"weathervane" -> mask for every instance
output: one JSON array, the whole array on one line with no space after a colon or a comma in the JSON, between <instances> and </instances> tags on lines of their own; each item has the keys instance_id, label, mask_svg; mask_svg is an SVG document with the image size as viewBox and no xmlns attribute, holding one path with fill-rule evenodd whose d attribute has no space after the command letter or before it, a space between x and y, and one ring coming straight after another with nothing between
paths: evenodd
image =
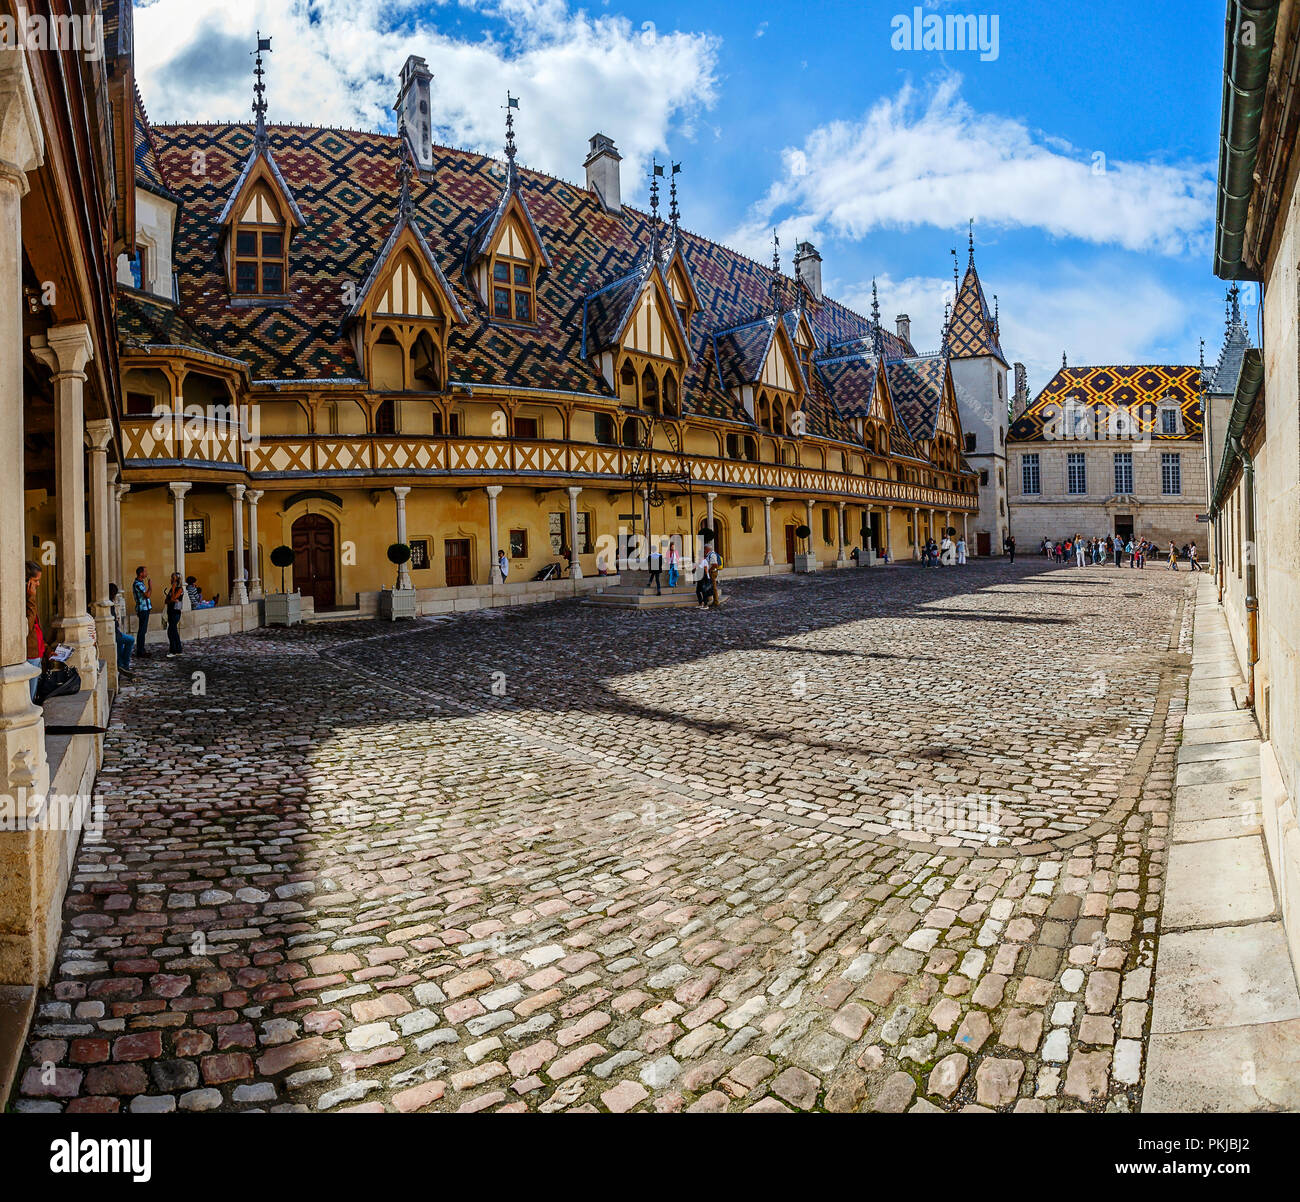
<instances>
[{"instance_id":1,"label":"weathervane","mask_svg":"<svg viewBox=\"0 0 1300 1202\"><path fill-rule=\"evenodd\" d=\"M261 38L260 29L257 33L255 56L255 82L254 86L255 98L253 109L255 116L255 140L260 143L266 140L265 119L267 108L263 78L265 73L261 54L271 52L271 38Z\"/></svg>"},{"instance_id":2,"label":"weathervane","mask_svg":"<svg viewBox=\"0 0 1300 1202\"><path fill-rule=\"evenodd\" d=\"M959 274L958 257L956 248L950 248L950 253L953 258L953 273L955 294L960 291Z\"/></svg>"},{"instance_id":3,"label":"weathervane","mask_svg":"<svg viewBox=\"0 0 1300 1202\"><path fill-rule=\"evenodd\" d=\"M677 176L682 170L682 163L672 163L671 168L670 191L671 195L670 212L670 220L675 233L678 228L680 213L678 203Z\"/></svg>"},{"instance_id":4,"label":"weathervane","mask_svg":"<svg viewBox=\"0 0 1300 1202\"><path fill-rule=\"evenodd\" d=\"M513 114L513 110L519 109L519 98L512 96L508 90L507 94L506 117L506 136L505 151L508 162L513 166L516 154Z\"/></svg>"},{"instance_id":5,"label":"weathervane","mask_svg":"<svg viewBox=\"0 0 1300 1202\"><path fill-rule=\"evenodd\" d=\"M771 283L771 303L773 312L779 314L782 310L783 299L782 292L780 256L780 243L778 231L774 227L773 232L773 253Z\"/></svg>"},{"instance_id":6,"label":"weathervane","mask_svg":"<svg viewBox=\"0 0 1300 1202\"><path fill-rule=\"evenodd\" d=\"M969 221L968 239L969 265L972 269L974 266L974 251L973 228L973 217Z\"/></svg>"},{"instance_id":7,"label":"weathervane","mask_svg":"<svg viewBox=\"0 0 1300 1202\"><path fill-rule=\"evenodd\" d=\"M872 311L873 333L873 350L878 358L883 357L884 344L883 339L883 333L880 323L880 310L879 306L876 280L873 277L872 286Z\"/></svg>"}]
</instances>

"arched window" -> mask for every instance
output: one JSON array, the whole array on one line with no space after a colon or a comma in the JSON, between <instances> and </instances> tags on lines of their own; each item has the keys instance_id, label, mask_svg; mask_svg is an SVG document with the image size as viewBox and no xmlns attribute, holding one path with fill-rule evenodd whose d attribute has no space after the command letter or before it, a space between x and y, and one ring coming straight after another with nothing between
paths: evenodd
<instances>
[{"instance_id":1,"label":"arched window","mask_svg":"<svg viewBox=\"0 0 1300 1202\"><path fill-rule=\"evenodd\" d=\"M680 416L680 409L678 395L678 387L675 374L669 370L665 372L663 383L663 412L669 416Z\"/></svg>"},{"instance_id":2,"label":"arched window","mask_svg":"<svg viewBox=\"0 0 1300 1202\"><path fill-rule=\"evenodd\" d=\"M659 378L648 364L642 373L641 382L641 397L644 407L653 412L659 412L660 406Z\"/></svg>"},{"instance_id":3,"label":"arched window","mask_svg":"<svg viewBox=\"0 0 1300 1202\"><path fill-rule=\"evenodd\" d=\"M421 331L411 348L409 359L409 386L411 390L437 392L442 391L441 355L427 331Z\"/></svg>"},{"instance_id":4,"label":"arched window","mask_svg":"<svg viewBox=\"0 0 1300 1202\"><path fill-rule=\"evenodd\" d=\"M637 447L641 445L641 439L640 422L635 417L629 417L623 422L622 433L622 441L624 446Z\"/></svg>"},{"instance_id":5,"label":"arched window","mask_svg":"<svg viewBox=\"0 0 1300 1202\"><path fill-rule=\"evenodd\" d=\"M619 396L620 402L625 405L636 406L638 402L637 373L631 361L625 360L620 371Z\"/></svg>"},{"instance_id":6,"label":"arched window","mask_svg":"<svg viewBox=\"0 0 1300 1202\"><path fill-rule=\"evenodd\" d=\"M375 434L380 435L396 435L396 413L395 402L391 399L386 399L380 403L375 413Z\"/></svg>"}]
</instances>

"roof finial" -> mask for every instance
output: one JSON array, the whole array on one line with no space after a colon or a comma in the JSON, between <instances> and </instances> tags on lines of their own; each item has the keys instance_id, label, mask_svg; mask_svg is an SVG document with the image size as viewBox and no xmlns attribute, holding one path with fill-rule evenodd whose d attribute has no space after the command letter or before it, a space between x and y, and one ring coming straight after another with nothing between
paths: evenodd
<instances>
[{"instance_id":1,"label":"roof finial","mask_svg":"<svg viewBox=\"0 0 1300 1202\"><path fill-rule=\"evenodd\" d=\"M872 289L872 298L873 350L877 357L883 357L883 333L880 323L880 312L876 280L873 276Z\"/></svg>"},{"instance_id":2,"label":"roof finial","mask_svg":"<svg viewBox=\"0 0 1300 1202\"><path fill-rule=\"evenodd\" d=\"M1199 355L1199 365L1202 376L1204 376L1205 370L1205 340L1202 336L1199 341L1200 350Z\"/></svg>"},{"instance_id":3,"label":"roof finial","mask_svg":"<svg viewBox=\"0 0 1300 1202\"><path fill-rule=\"evenodd\" d=\"M512 96L508 90L507 94L506 117L506 131L505 152L510 168L513 169L514 162L516 155L516 145L515 141L513 111L519 107L519 98Z\"/></svg>"},{"instance_id":4,"label":"roof finial","mask_svg":"<svg viewBox=\"0 0 1300 1202\"><path fill-rule=\"evenodd\" d=\"M670 219L674 234L678 229L680 213L678 203L677 176L682 170L682 163L671 163L671 194Z\"/></svg>"},{"instance_id":5,"label":"roof finial","mask_svg":"<svg viewBox=\"0 0 1300 1202\"><path fill-rule=\"evenodd\" d=\"M950 253L953 258L953 273L955 294L960 292L959 270L957 250L954 248L950 248Z\"/></svg>"},{"instance_id":6,"label":"roof finial","mask_svg":"<svg viewBox=\"0 0 1300 1202\"><path fill-rule=\"evenodd\" d=\"M1061 365L1063 370L1068 367L1067 356L1065 351L1063 351L1062 358L1062 363Z\"/></svg>"},{"instance_id":7,"label":"roof finial","mask_svg":"<svg viewBox=\"0 0 1300 1202\"><path fill-rule=\"evenodd\" d=\"M941 355L946 357L948 353L949 347L950 325L952 312L952 306L951 302L946 302L941 340Z\"/></svg>"},{"instance_id":8,"label":"roof finial","mask_svg":"<svg viewBox=\"0 0 1300 1202\"><path fill-rule=\"evenodd\" d=\"M773 312L779 314L782 310L783 304L780 259L780 243L778 231L774 227L773 234L773 241L774 245L772 266L771 285L771 303Z\"/></svg>"},{"instance_id":9,"label":"roof finial","mask_svg":"<svg viewBox=\"0 0 1300 1202\"><path fill-rule=\"evenodd\" d=\"M1227 298L1227 317L1229 326L1240 325L1242 321L1240 305L1240 289L1238 284L1234 281L1228 291Z\"/></svg>"},{"instance_id":10,"label":"roof finial","mask_svg":"<svg viewBox=\"0 0 1300 1202\"><path fill-rule=\"evenodd\" d=\"M995 336L1000 336L1000 311L998 294L994 294L995 310L993 325L993 329Z\"/></svg>"},{"instance_id":11,"label":"roof finial","mask_svg":"<svg viewBox=\"0 0 1300 1202\"><path fill-rule=\"evenodd\" d=\"M399 117L399 160L397 170L399 182L399 212L404 217L410 218L414 212L414 206L410 186L413 169L409 155L409 145L407 136L404 115Z\"/></svg>"},{"instance_id":12,"label":"roof finial","mask_svg":"<svg viewBox=\"0 0 1300 1202\"><path fill-rule=\"evenodd\" d=\"M265 73L263 65L262 53L271 51L271 38L262 38L259 29L256 39L255 62L255 81L254 88L255 98L253 109L255 116L255 127L254 138L256 143L260 145L265 143L267 137L265 125L265 116L267 108L263 78Z\"/></svg>"},{"instance_id":13,"label":"roof finial","mask_svg":"<svg viewBox=\"0 0 1300 1202\"><path fill-rule=\"evenodd\" d=\"M970 268L974 268L974 251L973 228L973 218L969 219L968 242L969 257L968 264Z\"/></svg>"}]
</instances>

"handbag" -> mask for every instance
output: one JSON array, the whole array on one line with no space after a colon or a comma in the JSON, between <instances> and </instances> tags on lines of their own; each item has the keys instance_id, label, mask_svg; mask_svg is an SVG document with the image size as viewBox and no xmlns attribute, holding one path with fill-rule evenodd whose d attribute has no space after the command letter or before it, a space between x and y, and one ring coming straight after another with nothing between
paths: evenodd
<instances>
[{"instance_id":1,"label":"handbag","mask_svg":"<svg viewBox=\"0 0 1300 1202\"><path fill-rule=\"evenodd\" d=\"M35 703L42 706L49 699L53 697L77 695L80 691L82 682L79 671L73 666L61 663L54 663L44 669L38 681L35 698Z\"/></svg>"}]
</instances>

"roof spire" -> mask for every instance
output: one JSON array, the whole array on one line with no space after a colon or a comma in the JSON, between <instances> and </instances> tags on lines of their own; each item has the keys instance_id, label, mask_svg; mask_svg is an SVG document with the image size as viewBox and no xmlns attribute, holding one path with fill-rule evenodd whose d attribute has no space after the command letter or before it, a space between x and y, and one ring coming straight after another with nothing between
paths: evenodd
<instances>
[{"instance_id":1,"label":"roof spire","mask_svg":"<svg viewBox=\"0 0 1300 1202\"><path fill-rule=\"evenodd\" d=\"M880 323L880 312L876 281L873 276L872 290L873 350L878 359L883 357L884 345L883 333Z\"/></svg>"},{"instance_id":2,"label":"roof spire","mask_svg":"<svg viewBox=\"0 0 1300 1202\"><path fill-rule=\"evenodd\" d=\"M1204 377L1205 371L1205 340L1203 337L1199 339L1200 352L1199 350L1199 366L1202 377Z\"/></svg>"},{"instance_id":3,"label":"roof spire","mask_svg":"<svg viewBox=\"0 0 1300 1202\"><path fill-rule=\"evenodd\" d=\"M659 254L662 224L659 210L660 198L660 189L659 180L664 176L665 170L663 166L657 163L657 159L652 159L652 175L650 193L651 217L651 251L650 262L657 261Z\"/></svg>"},{"instance_id":4,"label":"roof spire","mask_svg":"<svg viewBox=\"0 0 1300 1202\"><path fill-rule=\"evenodd\" d=\"M263 38L258 30L256 37L255 64L254 105L255 123L254 140L257 145L265 144L267 137L265 122L267 107L265 96L264 71L262 55L271 51L271 38Z\"/></svg>"},{"instance_id":5,"label":"roof spire","mask_svg":"<svg viewBox=\"0 0 1300 1202\"><path fill-rule=\"evenodd\" d=\"M969 254L968 267L974 269L974 251L973 228L973 218L969 219L968 240L968 248Z\"/></svg>"},{"instance_id":6,"label":"roof spire","mask_svg":"<svg viewBox=\"0 0 1300 1202\"><path fill-rule=\"evenodd\" d=\"M771 285L771 304L773 313L778 314L782 312L783 305L780 258L780 244L778 232L774 227L773 234L773 241L774 245L772 266Z\"/></svg>"},{"instance_id":7,"label":"roof spire","mask_svg":"<svg viewBox=\"0 0 1300 1202\"><path fill-rule=\"evenodd\" d=\"M413 169L409 154L409 144L407 139L404 115L399 117L399 159L397 171L399 183L399 213L408 219L414 215L414 207L410 186Z\"/></svg>"},{"instance_id":8,"label":"roof spire","mask_svg":"<svg viewBox=\"0 0 1300 1202\"><path fill-rule=\"evenodd\" d=\"M955 295L960 292L959 269L957 252L956 248L950 248L950 253L953 258L953 267L954 291Z\"/></svg>"},{"instance_id":9,"label":"roof spire","mask_svg":"<svg viewBox=\"0 0 1300 1202\"><path fill-rule=\"evenodd\" d=\"M995 336L1000 336L1000 312L998 295L994 293L995 311L993 325L993 331Z\"/></svg>"},{"instance_id":10,"label":"roof spire","mask_svg":"<svg viewBox=\"0 0 1300 1202\"><path fill-rule=\"evenodd\" d=\"M1227 293L1227 323L1229 327L1242 324L1240 301L1240 289L1238 284L1234 281Z\"/></svg>"},{"instance_id":11,"label":"roof spire","mask_svg":"<svg viewBox=\"0 0 1300 1202\"><path fill-rule=\"evenodd\" d=\"M519 98L512 96L508 89L507 94L506 117L506 129L505 152L511 174L513 172L516 150L513 111L519 107Z\"/></svg>"},{"instance_id":12,"label":"roof spire","mask_svg":"<svg viewBox=\"0 0 1300 1202\"><path fill-rule=\"evenodd\" d=\"M1065 351L1063 351L1062 358L1062 363L1061 365L1063 370L1068 367L1067 356Z\"/></svg>"},{"instance_id":13,"label":"roof spire","mask_svg":"<svg viewBox=\"0 0 1300 1202\"><path fill-rule=\"evenodd\" d=\"M678 203L677 176L682 170L682 163L671 163L671 191L670 220L674 234L678 229L680 213Z\"/></svg>"},{"instance_id":14,"label":"roof spire","mask_svg":"<svg viewBox=\"0 0 1300 1202\"><path fill-rule=\"evenodd\" d=\"M949 347L950 326L952 310L952 306L951 302L945 302L945 309L943 327L941 337L941 355L945 357L948 355Z\"/></svg>"}]
</instances>

